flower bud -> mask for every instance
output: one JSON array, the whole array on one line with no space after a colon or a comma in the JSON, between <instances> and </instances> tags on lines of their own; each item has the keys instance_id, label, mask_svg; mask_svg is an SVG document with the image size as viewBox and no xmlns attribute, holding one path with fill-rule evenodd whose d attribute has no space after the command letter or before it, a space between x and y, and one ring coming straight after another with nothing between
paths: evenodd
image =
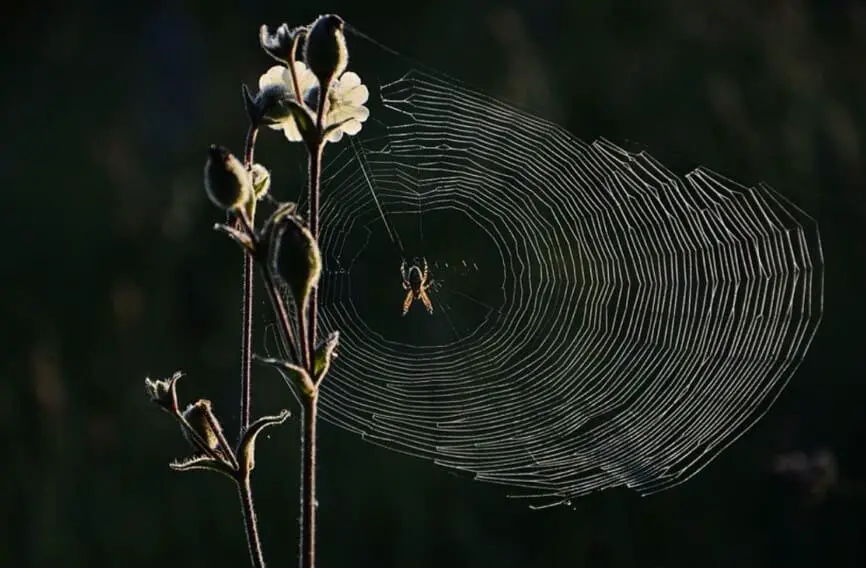
<instances>
[{"instance_id":1,"label":"flower bud","mask_svg":"<svg viewBox=\"0 0 866 568\"><path fill-rule=\"evenodd\" d=\"M221 427L212 410L211 403L209 400L201 399L191 404L184 411L182 415L191 428L194 430L209 449L215 451L220 448ZM200 448L198 442L183 428L184 435L189 443L197 450L204 451L204 448Z\"/></svg>"},{"instance_id":2,"label":"flower bud","mask_svg":"<svg viewBox=\"0 0 866 568\"><path fill-rule=\"evenodd\" d=\"M322 264L318 246L310 231L304 226L299 218L290 214L285 214L273 223L270 238L269 250L270 256L270 269L273 275L287 285L293 296L299 311L306 310L310 292L318 283Z\"/></svg>"},{"instance_id":3,"label":"flower bud","mask_svg":"<svg viewBox=\"0 0 866 568\"><path fill-rule=\"evenodd\" d=\"M304 59L307 65L323 86L330 86L331 82L345 71L348 63L348 52L343 30L344 22L338 15L328 14L319 17L311 26L304 45Z\"/></svg>"},{"instance_id":4,"label":"flower bud","mask_svg":"<svg viewBox=\"0 0 866 568\"><path fill-rule=\"evenodd\" d=\"M205 187L208 197L216 206L226 210L234 210L243 206L249 199L252 192L250 177L247 171L238 159L226 149L220 146L210 145L209 154L204 170Z\"/></svg>"}]
</instances>

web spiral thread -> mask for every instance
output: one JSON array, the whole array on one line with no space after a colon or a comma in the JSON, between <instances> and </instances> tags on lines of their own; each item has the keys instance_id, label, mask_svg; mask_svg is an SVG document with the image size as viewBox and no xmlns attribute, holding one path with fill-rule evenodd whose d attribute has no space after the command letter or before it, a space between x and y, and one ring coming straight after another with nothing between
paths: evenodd
<instances>
[{"instance_id":1,"label":"web spiral thread","mask_svg":"<svg viewBox=\"0 0 866 568\"><path fill-rule=\"evenodd\" d=\"M414 69L395 81L372 87L371 122L360 135L329 151L323 185L321 245L325 266L319 310L323 332L340 330L339 358L325 381L320 401L322 417L370 441L473 474L477 479L524 489L523 493L556 505L600 489L625 485L643 494L665 490L693 476L765 414L802 360L822 314L822 252L817 225L812 218L767 186L745 187L701 167L680 178L645 153L630 153L606 140L584 143L555 125L439 77ZM415 304L403 318L400 261L422 266L422 256L429 264L434 314Z\"/></svg>"}]
</instances>

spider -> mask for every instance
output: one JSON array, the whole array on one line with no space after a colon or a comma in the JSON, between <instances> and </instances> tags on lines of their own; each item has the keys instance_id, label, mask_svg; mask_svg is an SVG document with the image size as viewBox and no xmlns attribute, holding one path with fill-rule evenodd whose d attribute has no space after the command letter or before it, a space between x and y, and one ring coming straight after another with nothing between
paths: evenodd
<instances>
[{"instance_id":1,"label":"spider","mask_svg":"<svg viewBox=\"0 0 866 568\"><path fill-rule=\"evenodd\" d=\"M425 257L423 260L423 269L417 265L412 265L407 272L405 259L401 264L401 273L403 281L403 287L407 292L403 303L402 312L402 316L406 315L414 300L421 300L428 313L433 314L433 306L427 292L433 282L429 280L429 268Z\"/></svg>"}]
</instances>

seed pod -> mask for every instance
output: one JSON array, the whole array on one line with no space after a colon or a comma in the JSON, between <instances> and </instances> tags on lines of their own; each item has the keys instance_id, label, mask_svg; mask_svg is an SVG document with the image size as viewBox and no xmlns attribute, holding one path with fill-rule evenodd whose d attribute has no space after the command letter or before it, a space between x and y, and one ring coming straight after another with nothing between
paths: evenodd
<instances>
[{"instance_id":1,"label":"seed pod","mask_svg":"<svg viewBox=\"0 0 866 568\"><path fill-rule=\"evenodd\" d=\"M293 296L298 310L306 310L311 290L318 284L322 263L318 245L309 230L297 216L286 214L273 222L270 232L269 252L270 256L270 270L274 276L287 285Z\"/></svg>"},{"instance_id":2,"label":"seed pod","mask_svg":"<svg viewBox=\"0 0 866 568\"><path fill-rule=\"evenodd\" d=\"M211 145L209 149L209 154L204 170L204 179L206 192L211 201L217 206L225 210L236 210L243 206L249 199L252 193L251 183L249 174L238 159L224 147Z\"/></svg>"},{"instance_id":3,"label":"seed pod","mask_svg":"<svg viewBox=\"0 0 866 568\"><path fill-rule=\"evenodd\" d=\"M221 427L214 414L209 400L201 399L191 404L183 411L183 417L192 429L197 433L208 449L215 451L220 448L220 439ZM183 429L184 435L195 450L205 454L205 448L200 447L200 443L185 429Z\"/></svg>"}]
</instances>

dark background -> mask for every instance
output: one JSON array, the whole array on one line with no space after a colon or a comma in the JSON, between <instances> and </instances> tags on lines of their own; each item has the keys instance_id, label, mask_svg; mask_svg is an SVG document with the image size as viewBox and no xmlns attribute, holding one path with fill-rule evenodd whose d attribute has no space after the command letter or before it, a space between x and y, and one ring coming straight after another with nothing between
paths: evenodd
<instances>
[{"instance_id":1,"label":"dark background","mask_svg":"<svg viewBox=\"0 0 866 568\"><path fill-rule=\"evenodd\" d=\"M866 563L864 467L862 340L866 205L863 137L866 72L866 7L850 0L751 2L665 0L657 3L519 1L511 3L418 0L411 2L335 2L323 6L284 2L137 2L12 3L4 13L0 175L5 202L0 405L4 452L0 488L0 564L12 566L245 565L247 557L237 499L229 482L213 474L173 474L166 464L186 451L173 423L145 400L142 378L186 371L181 396L212 398L217 408L233 409L238 352L239 259L235 248L209 229L218 217L201 190L205 146L216 141L240 149L245 125L239 82L252 84L271 63L257 46L259 24L306 23L323 11L337 11L358 28L404 54L562 124L584 140L600 136L646 150L677 172L701 163L747 184L765 181L819 219L827 267L824 321L800 371L767 417L693 481L646 500L622 489L594 495L565 508L534 512L499 488L458 478L430 464L373 446L325 424L321 430L320 566L658 566L860 566ZM254 481L266 556L272 566L294 565L297 539L297 420L261 441ZM772 475L771 463L783 451L830 452L838 460L838 476L824 493L811 482ZM255 407L263 412L295 406L278 378L258 372ZM262 161L278 159L280 145L272 135L262 142Z\"/></svg>"}]
</instances>

